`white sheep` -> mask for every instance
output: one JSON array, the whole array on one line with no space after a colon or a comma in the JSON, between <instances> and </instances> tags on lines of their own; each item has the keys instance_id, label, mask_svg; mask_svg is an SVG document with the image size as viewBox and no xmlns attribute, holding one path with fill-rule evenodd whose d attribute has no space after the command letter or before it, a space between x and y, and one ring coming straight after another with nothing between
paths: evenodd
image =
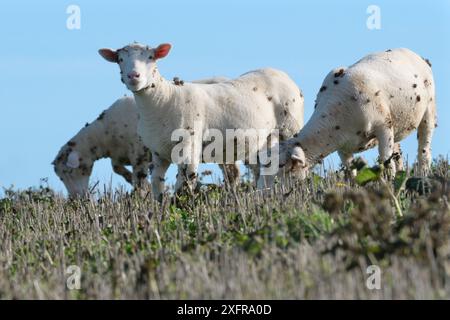
<instances>
[{"instance_id":1,"label":"white sheep","mask_svg":"<svg viewBox=\"0 0 450 320\"><path fill-rule=\"evenodd\" d=\"M133 97L124 97L119 99L106 110L101 113L97 119L83 128L61 148L53 163L55 171L66 187L71 197L87 195L90 176L94 162L102 158L110 158L114 172L120 175L128 182L136 187L145 187L148 183L146 179L148 174L151 157L150 151L143 143L137 133L137 126L138 116L136 104ZM131 165L133 169L132 173L124 166Z\"/></svg>"},{"instance_id":2,"label":"white sheep","mask_svg":"<svg viewBox=\"0 0 450 320\"><path fill-rule=\"evenodd\" d=\"M378 146L380 161L386 163L392 176L395 172L391 160L399 150L399 142L418 128L418 161L420 173L426 174L431 164L431 146L432 134L436 124L435 87L430 63L408 49L397 49L368 55L348 68L343 67L335 69L327 75L317 96L315 109L311 118L300 132L280 146L280 164L286 165L283 171L295 171L302 179L306 172L332 152L337 151L344 165L349 166L352 161L353 154ZM264 180L260 179L259 185L264 185Z\"/></svg>"},{"instance_id":3,"label":"white sheep","mask_svg":"<svg viewBox=\"0 0 450 320\"><path fill-rule=\"evenodd\" d=\"M102 158L110 158L114 172L120 175L129 183L136 187L148 187L147 177L151 160L151 152L145 147L137 133L138 113L134 97L124 97L119 99L109 108L101 113L97 119L83 128L61 148L53 163L55 171L72 197L85 195L88 191L89 180L94 162ZM220 166L227 183L233 185L239 181L239 166L235 165ZM198 83L214 83L224 81L223 77L214 78L194 81ZM133 169L131 173L125 166L130 164Z\"/></svg>"},{"instance_id":4,"label":"white sheep","mask_svg":"<svg viewBox=\"0 0 450 320\"><path fill-rule=\"evenodd\" d=\"M195 186L198 166L201 161L203 145L201 140L206 130L215 129L224 133L228 129L267 129L271 131L279 129L281 139L290 137L303 126L303 95L294 82L283 72L272 69L263 69L249 72L234 80L211 84L193 84L175 85L162 77L157 69L156 60L165 57L171 48L170 44L163 44L153 48L135 43L118 50L102 49L98 52L108 61L118 63L121 71L121 79L134 94L137 103L140 116L138 131L145 145L151 149L154 166L152 177L153 196L160 200L164 189L164 175L172 159L172 150L174 143L171 138L175 129L198 130L184 142L188 155L186 161L179 165L175 189L179 190L186 181L190 181L190 187ZM259 140L254 149L261 150L266 142Z\"/></svg>"}]
</instances>

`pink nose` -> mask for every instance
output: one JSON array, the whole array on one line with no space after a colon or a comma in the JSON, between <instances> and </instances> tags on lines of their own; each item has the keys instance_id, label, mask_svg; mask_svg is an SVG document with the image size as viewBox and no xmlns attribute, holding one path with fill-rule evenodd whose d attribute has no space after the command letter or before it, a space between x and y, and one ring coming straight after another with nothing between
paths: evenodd
<instances>
[{"instance_id":1,"label":"pink nose","mask_svg":"<svg viewBox=\"0 0 450 320\"><path fill-rule=\"evenodd\" d=\"M134 71L131 72L127 74L129 75L127 75L129 79L131 79L136 78L136 79L140 77L140 74Z\"/></svg>"}]
</instances>

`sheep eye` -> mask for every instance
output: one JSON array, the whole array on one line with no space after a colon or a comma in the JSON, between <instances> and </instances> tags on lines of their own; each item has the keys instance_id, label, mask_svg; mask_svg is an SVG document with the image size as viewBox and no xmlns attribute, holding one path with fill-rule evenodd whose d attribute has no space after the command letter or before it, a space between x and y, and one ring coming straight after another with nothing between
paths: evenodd
<instances>
[{"instance_id":1,"label":"sheep eye","mask_svg":"<svg viewBox=\"0 0 450 320\"><path fill-rule=\"evenodd\" d=\"M153 58L152 54L151 56L150 54L149 59L152 60Z\"/></svg>"},{"instance_id":2,"label":"sheep eye","mask_svg":"<svg viewBox=\"0 0 450 320\"><path fill-rule=\"evenodd\" d=\"M123 58L119 58L119 62L123 62Z\"/></svg>"}]
</instances>

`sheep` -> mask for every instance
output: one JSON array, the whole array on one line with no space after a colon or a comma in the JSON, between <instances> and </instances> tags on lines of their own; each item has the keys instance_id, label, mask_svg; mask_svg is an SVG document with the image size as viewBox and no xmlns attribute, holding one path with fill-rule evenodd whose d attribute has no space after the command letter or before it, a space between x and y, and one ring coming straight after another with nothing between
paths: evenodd
<instances>
[{"instance_id":1,"label":"sheep","mask_svg":"<svg viewBox=\"0 0 450 320\"><path fill-rule=\"evenodd\" d=\"M240 169L238 163L232 164L219 164L219 167L223 175L224 179L225 185L231 187L235 187L239 184L240 180ZM193 80L192 83L207 84L211 84L224 82L230 80L229 78L221 76L218 76L209 78L197 80ZM179 79L177 76L173 79L175 85L184 85L184 81ZM251 168L257 177L258 172L255 168Z\"/></svg>"},{"instance_id":2,"label":"sheep","mask_svg":"<svg viewBox=\"0 0 450 320\"><path fill-rule=\"evenodd\" d=\"M118 100L109 108L101 113L97 120L83 128L63 146L53 162L55 172L63 182L71 198L88 194L89 177L92 171L93 163L98 159L107 157L111 158L113 171L121 176L129 183L134 186L145 190L148 186L147 177L151 159L151 153L137 134L138 113L134 97L125 97ZM237 164L220 166L227 184L234 185L239 181L240 172ZM214 78L192 81L196 83L214 83L224 81L223 77ZM132 173L124 166L129 164L134 168Z\"/></svg>"},{"instance_id":3,"label":"sheep","mask_svg":"<svg viewBox=\"0 0 450 320\"><path fill-rule=\"evenodd\" d=\"M155 61L168 55L171 48L171 44L162 44L155 48L134 43L117 50L107 49L99 49L100 55L109 62L117 63L120 68L121 80L134 95L136 100L140 117L138 124L138 131L145 145L152 150L154 169L152 176L152 189L154 198L161 201L164 188L164 175L172 159L172 151L174 144L172 133L177 129L185 129L191 131L192 135L182 142L187 154L183 162L178 164L178 172L175 190L177 191L187 184L189 188L195 187L197 178L197 168L202 159L201 154L205 147L201 140L207 130L214 129L226 134L226 129L267 129L270 133L263 139L258 139L258 143L252 147L258 151L263 149L266 144L277 140L275 129L279 131L279 140L288 139L303 126L303 94L294 82L284 72L269 68L249 72L236 79L219 83L207 84L190 83L182 85L176 85L161 77ZM249 160L239 153L235 159ZM254 167L259 165L250 164Z\"/></svg>"},{"instance_id":4,"label":"sheep","mask_svg":"<svg viewBox=\"0 0 450 320\"><path fill-rule=\"evenodd\" d=\"M421 174L427 174L431 163L431 143L433 131L436 125L436 112L435 89L431 65L428 60L422 58L410 50L402 48L370 54L348 68L342 67L332 70L326 77L317 95L316 105L312 116L303 129L292 138L279 146L280 164L283 168L278 172L282 176L283 172L295 172L299 178L304 178L307 171L332 152L337 151L343 164L348 168L352 161L353 154L378 146L379 162L386 164L388 176L394 177L396 169L391 160L396 157L400 148L398 143L417 129L418 147L418 167ZM259 184L264 186L267 181L260 179Z\"/></svg>"},{"instance_id":5,"label":"sheep","mask_svg":"<svg viewBox=\"0 0 450 320\"><path fill-rule=\"evenodd\" d=\"M94 162L102 158L111 158L111 162L114 172L120 175L129 183L136 187L144 187L148 184L146 180L151 160L151 154L149 150L143 143L136 130L138 118L137 108L133 97L123 97L115 102L106 110L101 113L95 121L88 123L61 148L53 163L55 172L64 184L70 197L85 196L88 192L89 180ZM130 165L134 168L132 173L125 166Z\"/></svg>"}]
</instances>

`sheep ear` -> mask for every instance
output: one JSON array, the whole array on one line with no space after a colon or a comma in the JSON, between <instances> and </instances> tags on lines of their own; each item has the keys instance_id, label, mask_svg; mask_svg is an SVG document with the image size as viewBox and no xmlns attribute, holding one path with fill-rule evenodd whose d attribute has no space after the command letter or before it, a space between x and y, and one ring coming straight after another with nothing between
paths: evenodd
<instances>
[{"instance_id":1,"label":"sheep ear","mask_svg":"<svg viewBox=\"0 0 450 320\"><path fill-rule=\"evenodd\" d=\"M171 45L167 43L166 43L158 46L155 50L155 59L158 59L163 58L167 56L171 48Z\"/></svg>"},{"instance_id":2,"label":"sheep ear","mask_svg":"<svg viewBox=\"0 0 450 320\"><path fill-rule=\"evenodd\" d=\"M303 167L304 165L304 157L302 149L298 147L294 147L291 154L291 159L293 162L294 167L299 166Z\"/></svg>"},{"instance_id":3,"label":"sheep ear","mask_svg":"<svg viewBox=\"0 0 450 320\"><path fill-rule=\"evenodd\" d=\"M72 151L68 156L66 164L67 167L75 169L79 167L80 163L79 159L79 155L77 151Z\"/></svg>"},{"instance_id":4,"label":"sheep ear","mask_svg":"<svg viewBox=\"0 0 450 320\"><path fill-rule=\"evenodd\" d=\"M110 62L117 63L118 61L118 55L117 51L111 49L103 48L98 51L101 56L106 60Z\"/></svg>"}]
</instances>

